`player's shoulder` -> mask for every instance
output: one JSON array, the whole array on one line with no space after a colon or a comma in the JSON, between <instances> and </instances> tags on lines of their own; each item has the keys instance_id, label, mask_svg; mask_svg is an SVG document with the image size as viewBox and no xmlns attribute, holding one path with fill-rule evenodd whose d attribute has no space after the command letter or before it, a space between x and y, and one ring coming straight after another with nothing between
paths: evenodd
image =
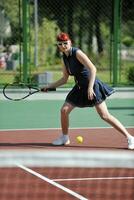
<instances>
[{"instance_id":1,"label":"player's shoulder","mask_svg":"<svg viewBox=\"0 0 134 200\"><path fill-rule=\"evenodd\" d=\"M86 55L81 49L77 48L76 55L77 59L79 57L87 56Z\"/></svg>"},{"instance_id":2,"label":"player's shoulder","mask_svg":"<svg viewBox=\"0 0 134 200\"><path fill-rule=\"evenodd\" d=\"M80 50L78 47L72 47L71 51L72 49L72 53L76 52Z\"/></svg>"},{"instance_id":3,"label":"player's shoulder","mask_svg":"<svg viewBox=\"0 0 134 200\"><path fill-rule=\"evenodd\" d=\"M82 53L82 50L76 47L72 47L72 55L78 55Z\"/></svg>"}]
</instances>

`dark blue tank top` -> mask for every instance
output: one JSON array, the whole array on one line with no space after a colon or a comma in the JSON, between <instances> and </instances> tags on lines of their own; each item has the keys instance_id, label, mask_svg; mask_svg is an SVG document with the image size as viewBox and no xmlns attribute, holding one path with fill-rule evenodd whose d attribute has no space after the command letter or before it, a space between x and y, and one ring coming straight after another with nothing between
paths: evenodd
<instances>
[{"instance_id":1,"label":"dark blue tank top","mask_svg":"<svg viewBox=\"0 0 134 200\"><path fill-rule=\"evenodd\" d=\"M79 61L76 56L76 51L77 53L78 48L72 47L71 51L70 52L69 56L65 56L67 55L63 54L63 60L68 73L70 74L68 75L74 76L75 82L80 86L87 86L89 82L89 74L90 72L88 68L79 62Z\"/></svg>"}]
</instances>

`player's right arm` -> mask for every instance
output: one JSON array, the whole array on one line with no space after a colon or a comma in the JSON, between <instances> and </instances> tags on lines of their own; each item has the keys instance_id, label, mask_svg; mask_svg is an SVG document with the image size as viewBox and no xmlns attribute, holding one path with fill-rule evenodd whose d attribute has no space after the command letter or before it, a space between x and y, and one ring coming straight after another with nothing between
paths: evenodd
<instances>
[{"instance_id":1,"label":"player's right arm","mask_svg":"<svg viewBox=\"0 0 134 200\"><path fill-rule=\"evenodd\" d=\"M60 86L65 84L67 81L69 77L69 75L63 62L62 75L62 77L58 80L57 81L50 84L46 87L44 87L44 91L45 91L49 88L56 88Z\"/></svg>"}]
</instances>

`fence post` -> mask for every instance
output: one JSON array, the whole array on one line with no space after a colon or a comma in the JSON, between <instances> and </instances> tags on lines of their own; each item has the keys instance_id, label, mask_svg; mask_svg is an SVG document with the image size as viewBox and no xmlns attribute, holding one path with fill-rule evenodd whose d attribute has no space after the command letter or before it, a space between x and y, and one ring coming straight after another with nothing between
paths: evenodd
<instances>
[{"instance_id":1,"label":"fence post","mask_svg":"<svg viewBox=\"0 0 134 200\"><path fill-rule=\"evenodd\" d=\"M119 74L119 66L120 54L119 50L120 52L120 4L121 0L114 0L114 4L113 9L114 7L113 13L114 11L113 16L113 24L114 22L113 27L113 57L112 55L113 61L113 85L116 86L117 86L118 82Z\"/></svg>"},{"instance_id":2,"label":"fence post","mask_svg":"<svg viewBox=\"0 0 134 200\"><path fill-rule=\"evenodd\" d=\"M22 3L22 15L23 19L22 17L23 33L23 82L26 83L27 83L28 77L28 62L29 58L28 53L29 47L28 49L29 39L28 41L29 37L28 39L29 33L29 15L28 13L29 9L28 11L29 0L23 0Z\"/></svg>"}]
</instances>

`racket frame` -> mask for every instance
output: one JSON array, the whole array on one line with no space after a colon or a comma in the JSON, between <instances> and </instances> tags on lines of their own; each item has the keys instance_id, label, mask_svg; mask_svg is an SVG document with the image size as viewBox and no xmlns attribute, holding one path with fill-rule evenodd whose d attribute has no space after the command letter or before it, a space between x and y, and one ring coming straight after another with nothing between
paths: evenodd
<instances>
[{"instance_id":1,"label":"racket frame","mask_svg":"<svg viewBox=\"0 0 134 200\"><path fill-rule=\"evenodd\" d=\"M9 100L15 101L19 101L25 99L30 96L41 91L41 89L36 87L34 87L30 85L21 83L17 84L14 83L12 84L9 83L7 84L3 87L3 93L4 97L8 99ZM29 90L28 94L21 98L11 98L11 97L7 95L6 90L9 86L13 86L14 85L19 86L19 85L23 87L23 86L28 88ZM47 92L48 91L56 91L56 88L48 88ZM33 90L35 91L32 91Z\"/></svg>"}]
</instances>

